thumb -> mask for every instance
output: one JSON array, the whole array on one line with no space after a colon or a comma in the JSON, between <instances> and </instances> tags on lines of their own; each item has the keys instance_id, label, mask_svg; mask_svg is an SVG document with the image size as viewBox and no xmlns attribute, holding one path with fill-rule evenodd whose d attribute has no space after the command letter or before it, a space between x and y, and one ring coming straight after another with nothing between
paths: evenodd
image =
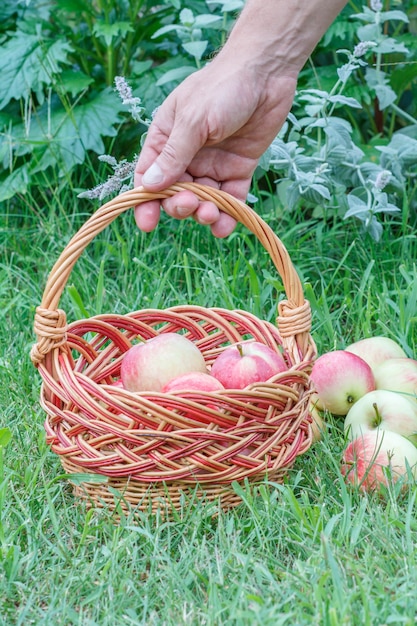
<instances>
[{"instance_id":1,"label":"thumb","mask_svg":"<svg viewBox=\"0 0 417 626\"><path fill-rule=\"evenodd\" d=\"M157 157L144 173L142 177L142 185L149 190L160 190L178 181L183 175L196 154L204 144L197 129L192 128L184 122L181 126L178 124L174 127L168 139Z\"/></svg>"}]
</instances>

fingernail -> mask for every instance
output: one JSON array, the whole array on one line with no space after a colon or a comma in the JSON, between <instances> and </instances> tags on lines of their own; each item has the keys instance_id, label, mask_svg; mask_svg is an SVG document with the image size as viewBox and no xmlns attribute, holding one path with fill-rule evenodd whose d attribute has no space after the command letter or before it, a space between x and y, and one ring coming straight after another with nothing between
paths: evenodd
<instances>
[{"instance_id":1,"label":"fingernail","mask_svg":"<svg viewBox=\"0 0 417 626\"><path fill-rule=\"evenodd\" d=\"M157 163L153 163L149 169L145 172L142 178L142 183L145 185L149 185L158 184L162 182L163 178L163 173L161 169Z\"/></svg>"},{"instance_id":2,"label":"fingernail","mask_svg":"<svg viewBox=\"0 0 417 626\"><path fill-rule=\"evenodd\" d=\"M190 209L188 208L181 207L177 207L176 211L178 216L182 217L186 217L190 215Z\"/></svg>"}]
</instances>

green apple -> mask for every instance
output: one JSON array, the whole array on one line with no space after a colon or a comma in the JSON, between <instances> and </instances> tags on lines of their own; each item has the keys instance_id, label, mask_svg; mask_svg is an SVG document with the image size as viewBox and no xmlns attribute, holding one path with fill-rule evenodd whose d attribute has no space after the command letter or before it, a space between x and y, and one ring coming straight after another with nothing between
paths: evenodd
<instances>
[{"instance_id":1,"label":"green apple","mask_svg":"<svg viewBox=\"0 0 417 626\"><path fill-rule=\"evenodd\" d=\"M405 394L411 399L417 403L417 360L409 358L396 358L385 361L373 370L377 389L382 389L396 391Z\"/></svg>"},{"instance_id":2,"label":"green apple","mask_svg":"<svg viewBox=\"0 0 417 626\"><path fill-rule=\"evenodd\" d=\"M162 333L152 338L134 345L126 353L122 360L120 376L125 389L132 391L161 391L165 384L173 378L192 371L207 372L207 368L203 355L195 344L183 335L172 333Z\"/></svg>"},{"instance_id":3,"label":"green apple","mask_svg":"<svg viewBox=\"0 0 417 626\"><path fill-rule=\"evenodd\" d=\"M372 369L388 359L397 358L407 358L407 356L403 349L393 340L387 337L381 336L372 336L374 337L365 338L351 344L344 349L359 356L369 364Z\"/></svg>"},{"instance_id":4,"label":"green apple","mask_svg":"<svg viewBox=\"0 0 417 626\"><path fill-rule=\"evenodd\" d=\"M344 427L345 432L350 440L354 439L367 431L378 428L382 430L387 430L395 432L408 438L417 446L417 403L396 392L384 390L376 390L366 394L355 403L349 411L345 418Z\"/></svg>"}]
</instances>

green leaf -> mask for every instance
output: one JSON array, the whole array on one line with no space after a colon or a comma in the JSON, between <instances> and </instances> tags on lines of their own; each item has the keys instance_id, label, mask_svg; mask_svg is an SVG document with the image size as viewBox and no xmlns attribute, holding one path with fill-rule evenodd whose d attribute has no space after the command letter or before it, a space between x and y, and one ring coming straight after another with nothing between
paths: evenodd
<instances>
[{"instance_id":1,"label":"green leaf","mask_svg":"<svg viewBox=\"0 0 417 626\"><path fill-rule=\"evenodd\" d=\"M69 63L68 54L72 50L69 44L61 39L44 41L37 36L17 31L9 41L3 45L0 57L0 109L5 107L12 99L18 99L29 96L30 91L35 91L39 102L43 103L43 86L52 84L52 78L59 70L60 65Z\"/></svg>"},{"instance_id":2,"label":"green leaf","mask_svg":"<svg viewBox=\"0 0 417 626\"><path fill-rule=\"evenodd\" d=\"M12 433L10 429L6 427L7 428L1 428L0 431L0 448L4 447L8 444L12 437Z\"/></svg>"},{"instance_id":3,"label":"green leaf","mask_svg":"<svg viewBox=\"0 0 417 626\"><path fill-rule=\"evenodd\" d=\"M133 62L131 68L131 72L132 76L137 77L142 75L152 68L153 62L151 59L149 59L145 61L137 61Z\"/></svg>"},{"instance_id":4,"label":"green leaf","mask_svg":"<svg viewBox=\"0 0 417 626\"><path fill-rule=\"evenodd\" d=\"M325 186L321 184L317 183L313 183L309 188L309 190L317 192L320 196L330 201L331 197L331 196L328 188Z\"/></svg>"},{"instance_id":5,"label":"green leaf","mask_svg":"<svg viewBox=\"0 0 417 626\"><path fill-rule=\"evenodd\" d=\"M380 241L383 229L382 225L378 222L374 215L371 219L370 221L367 225L367 226L366 230L375 241L378 242Z\"/></svg>"},{"instance_id":6,"label":"green leaf","mask_svg":"<svg viewBox=\"0 0 417 626\"><path fill-rule=\"evenodd\" d=\"M182 44L184 50L198 60L201 59L208 45L208 41L202 40L204 41L197 41L185 43Z\"/></svg>"},{"instance_id":7,"label":"green leaf","mask_svg":"<svg viewBox=\"0 0 417 626\"><path fill-rule=\"evenodd\" d=\"M341 95L333 95L335 96L330 96L329 101L331 102L340 104L348 106L354 108L361 108L361 104L354 98Z\"/></svg>"},{"instance_id":8,"label":"green leaf","mask_svg":"<svg viewBox=\"0 0 417 626\"><path fill-rule=\"evenodd\" d=\"M409 23L409 19L407 15L402 11L398 10L389 10L391 11L386 11L381 13L381 22L385 22L390 20L393 21L401 21L407 23Z\"/></svg>"},{"instance_id":9,"label":"green leaf","mask_svg":"<svg viewBox=\"0 0 417 626\"><path fill-rule=\"evenodd\" d=\"M26 164L16 169L0 183L0 202L3 202L11 198L17 194L22 194L26 193L29 182L28 164L27 166Z\"/></svg>"},{"instance_id":10,"label":"green leaf","mask_svg":"<svg viewBox=\"0 0 417 626\"><path fill-rule=\"evenodd\" d=\"M180 23L187 27L192 27L194 24L195 19L194 16L193 12L189 9L188 8L184 8L180 13Z\"/></svg>"},{"instance_id":11,"label":"green leaf","mask_svg":"<svg viewBox=\"0 0 417 626\"><path fill-rule=\"evenodd\" d=\"M383 110L395 102L397 98L396 94L390 86L386 85L376 85L374 88L378 101L380 110Z\"/></svg>"},{"instance_id":12,"label":"green leaf","mask_svg":"<svg viewBox=\"0 0 417 626\"><path fill-rule=\"evenodd\" d=\"M349 206L349 208L344 217L347 218L353 216L357 216L364 213L368 211L368 205L360 198L351 192L347 197L347 201Z\"/></svg>"},{"instance_id":13,"label":"green leaf","mask_svg":"<svg viewBox=\"0 0 417 626\"><path fill-rule=\"evenodd\" d=\"M393 135L392 139L385 151L390 150L394 160L401 161L403 165L408 167L417 164L417 140L407 136L404 132L399 131ZM382 152L385 149L382 147L377 148Z\"/></svg>"},{"instance_id":14,"label":"green leaf","mask_svg":"<svg viewBox=\"0 0 417 626\"><path fill-rule=\"evenodd\" d=\"M403 43L399 42L393 38L389 37L384 37L378 44L374 49L375 52L383 54L389 54L395 52L404 54L408 54L408 49Z\"/></svg>"},{"instance_id":15,"label":"green leaf","mask_svg":"<svg viewBox=\"0 0 417 626\"><path fill-rule=\"evenodd\" d=\"M152 34L151 39L154 39L159 37L170 32L175 31L178 33L185 33L188 31L184 27L177 24L170 24L172 25L167 25L160 28Z\"/></svg>"},{"instance_id":16,"label":"green leaf","mask_svg":"<svg viewBox=\"0 0 417 626\"><path fill-rule=\"evenodd\" d=\"M202 14L195 17L194 27L199 28L210 28L214 25L219 23L222 21L222 17L220 15L206 14Z\"/></svg>"},{"instance_id":17,"label":"green leaf","mask_svg":"<svg viewBox=\"0 0 417 626\"><path fill-rule=\"evenodd\" d=\"M81 71L65 70L60 73L59 78L61 84L65 92L66 93L70 93L73 97L77 95L88 88L89 85L95 81Z\"/></svg>"},{"instance_id":18,"label":"green leaf","mask_svg":"<svg viewBox=\"0 0 417 626\"><path fill-rule=\"evenodd\" d=\"M380 27L376 24L368 24L364 26L358 28L357 35L360 41L373 41L377 42L381 39Z\"/></svg>"},{"instance_id":19,"label":"green leaf","mask_svg":"<svg viewBox=\"0 0 417 626\"><path fill-rule=\"evenodd\" d=\"M179 82L181 81L191 74L196 71L196 66L182 66L168 71L159 78L156 83L158 87L170 82Z\"/></svg>"},{"instance_id":20,"label":"green leaf","mask_svg":"<svg viewBox=\"0 0 417 626\"><path fill-rule=\"evenodd\" d=\"M124 21L121 21L109 24L102 22L96 22L93 27L93 33L98 37L103 38L107 46L111 45L113 40L120 35L122 36L129 32L134 32L134 27L128 22Z\"/></svg>"},{"instance_id":21,"label":"green leaf","mask_svg":"<svg viewBox=\"0 0 417 626\"><path fill-rule=\"evenodd\" d=\"M357 19L363 22L368 23L375 23L375 19L376 13L368 8L367 6L363 6L363 12L361 13L357 13L350 15L351 19Z\"/></svg>"},{"instance_id":22,"label":"green leaf","mask_svg":"<svg viewBox=\"0 0 417 626\"><path fill-rule=\"evenodd\" d=\"M66 479L73 483L77 485L81 485L86 482L96 484L102 484L108 482L108 477L104 475L89 473L73 473L69 474L60 474L56 479Z\"/></svg>"}]
</instances>

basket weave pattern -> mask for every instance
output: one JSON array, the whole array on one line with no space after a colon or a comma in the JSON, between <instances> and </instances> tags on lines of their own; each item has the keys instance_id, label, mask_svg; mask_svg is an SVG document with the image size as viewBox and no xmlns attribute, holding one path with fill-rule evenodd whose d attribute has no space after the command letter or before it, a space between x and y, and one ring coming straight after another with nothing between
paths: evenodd
<instances>
[{"instance_id":1,"label":"basket weave pattern","mask_svg":"<svg viewBox=\"0 0 417 626\"><path fill-rule=\"evenodd\" d=\"M122 194L102 207L89 219L68 244L51 271L35 320L35 329L38 339L32 350L32 359L42 378L41 403L46 413L45 428L48 442L68 473L98 474L107 477L106 482L85 481L74 490L95 506L114 505L113 487L123 494L123 508L129 503L142 509L155 508L168 499L173 506L178 506L182 492L196 487L210 499L220 496L223 508L240 502L230 485L234 481L257 481L267 476L279 482L299 455L306 451L312 442L308 407L311 387L309 375L316 350L310 335L311 317L309 304L304 299L300 282L283 244L256 213L224 192L190 183L181 183L158 194L151 194L140 188ZM88 243L120 213L149 199L166 197L184 188L192 189L203 200L210 200L248 227L263 244L283 281L287 299L278 304L277 326L259 319L249 312L185 305L162 310L146 309L125 315L107 314L68 323L64 312L58 308L59 300L74 265ZM124 354L138 338L147 339L166 332L179 332L193 341L202 353L208 366L230 344L254 339L284 353L289 369L264 383L256 383L244 389L215 392L131 393L113 384L120 376L120 367Z\"/></svg>"}]
</instances>

